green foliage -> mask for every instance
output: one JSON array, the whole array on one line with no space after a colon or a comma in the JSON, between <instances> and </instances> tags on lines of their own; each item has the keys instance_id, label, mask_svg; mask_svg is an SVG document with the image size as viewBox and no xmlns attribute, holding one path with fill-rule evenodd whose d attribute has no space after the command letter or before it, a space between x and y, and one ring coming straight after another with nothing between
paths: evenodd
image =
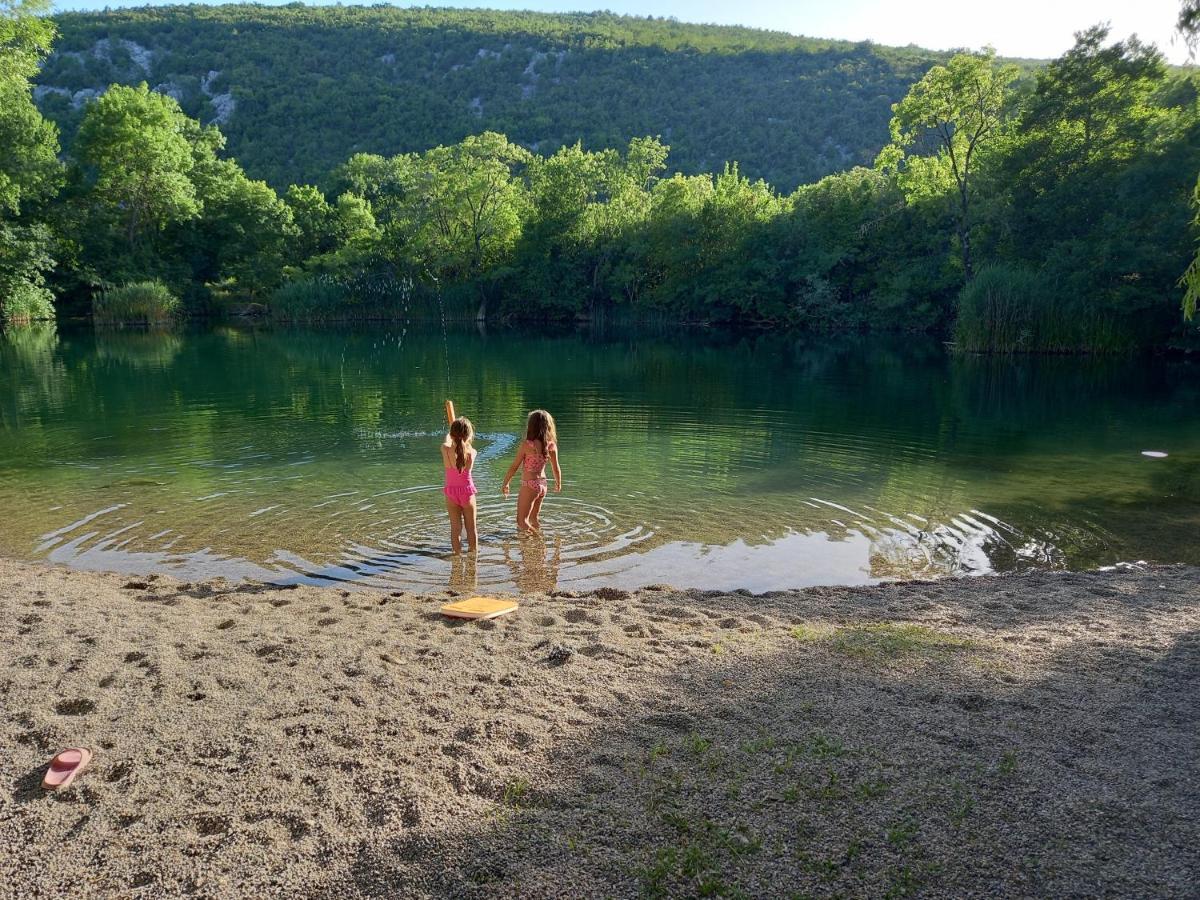
<instances>
[{"instance_id":1,"label":"green foliage","mask_svg":"<svg viewBox=\"0 0 1200 900\"><path fill-rule=\"evenodd\" d=\"M1003 265L992 265L980 272L959 294L958 313L954 323L954 339L956 348L976 353L1012 353L1016 350L1034 350L1043 331L1047 305L1037 275L1027 269Z\"/></svg>"},{"instance_id":2,"label":"green foliage","mask_svg":"<svg viewBox=\"0 0 1200 900\"><path fill-rule=\"evenodd\" d=\"M49 254L51 239L48 230L42 225L25 226L7 223L0 218L0 323L15 323L54 318L53 296L45 286L43 273L55 264Z\"/></svg>"},{"instance_id":3,"label":"green foliage","mask_svg":"<svg viewBox=\"0 0 1200 900\"><path fill-rule=\"evenodd\" d=\"M656 318L722 325L955 332L959 347L985 352L1115 350L1172 343L1182 334L1176 291L1182 269L1187 313L1200 293L1190 205L1200 164L1200 92L1193 77L1169 73L1157 52L1132 38L1110 43L1105 27L1080 32L1074 48L1014 87L1017 70L987 52L952 56L798 39L786 35L594 14L573 16L418 9L242 6L144 9L60 17L64 40L40 74L39 97L69 131L65 190L52 132L31 105L28 78L49 44L48 24L8 1L0 26L25 35L10 84L17 112L0 111L0 130L24 161L0 170L0 296L27 317L53 288L67 312L90 303L96 285L161 281L193 313L265 300L276 319L329 321L427 314L501 319ZM771 171L785 187L875 155L889 105L892 139L871 168L847 167L786 194L758 176ZM260 181L226 155L226 132L232 148ZM103 87L117 82L96 100L73 92ZM280 195L275 190L293 173L304 176Z\"/></svg>"},{"instance_id":4,"label":"green foliage","mask_svg":"<svg viewBox=\"0 0 1200 900\"><path fill-rule=\"evenodd\" d=\"M19 281L4 289L0 298L0 323L25 324L36 321L54 320L53 296L50 292L28 281Z\"/></svg>"},{"instance_id":5,"label":"green foliage","mask_svg":"<svg viewBox=\"0 0 1200 900\"><path fill-rule=\"evenodd\" d=\"M890 124L892 143L880 153L876 166L896 172L899 184L911 200L953 195L957 216L957 233L965 279L973 278L973 263L971 251L972 203L976 191L975 176L982 159L1002 136L1008 86L1017 78L1016 66L997 65L993 50L982 54L957 54L945 65L933 66L893 108L894 114ZM922 156L906 156L907 151L925 141L933 142L935 153Z\"/></svg>"},{"instance_id":6,"label":"green foliage","mask_svg":"<svg viewBox=\"0 0 1200 900\"><path fill-rule=\"evenodd\" d=\"M1185 318L1190 321L1194 318L1200 296L1200 249L1182 277L1181 283L1184 288L1183 308ZM1194 204L1197 211L1195 225L1200 229L1200 179L1196 183Z\"/></svg>"},{"instance_id":7,"label":"green foliage","mask_svg":"<svg viewBox=\"0 0 1200 900\"><path fill-rule=\"evenodd\" d=\"M1132 350L1135 344L1129 327L1123 327L1115 315L1056 289L1044 276L1017 265L996 264L985 268L959 294L954 336L956 349L967 352L1000 353L1040 352L1063 353L1119 352Z\"/></svg>"},{"instance_id":8,"label":"green foliage","mask_svg":"<svg viewBox=\"0 0 1200 900\"><path fill-rule=\"evenodd\" d=\"M271 296L269 306L271 317L278 321L305 322L369 320L394 318L400 309L408 310L413 297L412 283L406 279L396 277L385 271L340 277L332 274L304 275L285 281Z\"/></svg>"},{"instance_id":9,"label":"green foliage","mask_svg":"<svg viewBox=\"0 0 1200 900\"><path fill-rule=\"evenodd\" d=\"M765 178L790 188L848 165L868 164L885 140L890 104L941 55L922 50L813 39L751 29L699 25L606 13L551 15L534 12L287 4L153 7L58 15L62 41L38 82L68 94L45 92L42 106L70 134L79 117L76 91L149 80L179 95L185 113L206 122L218 121L246 171L281 190L291 183L316 183L356 151L389 156L451 145L482 131L502 132L524 147L555 148L581 140L587 148L621 147L637 135L662 134L673 142L678 171L695 174L737 158L753 178Z\"/></svg>"},{"instance_id":10,"label":"green foliage","mask_svg":"<svg viewBox=\"0 0 1200 900\"><path fill-rule=\"evenodd\" d=\"M972 352L999 352L1006 353L1038 349L1059 313L1043 290L1036 274L1024 268L1013 266L995 265L983 269L974 280L963 288L958 297L955 327L955 342L959 349Z\"/></svg>"},{"instance_id":11,"label":"green foliage","mask_svg":"<svg viewBox=\"0 0 1200 900\"><path fill-rule=\"evenodd\" d=\"M49 49L55 26L42 15L49 5L41 0L0 0L0 322L24 322L53 316L52 296L44 286L43 273L54 265L50 230L33 221L39 206L57 190L61 180L57 128L43 118L31 100L30 82Z\"/></svg>"},{"instance_id":12,"label":"green foliage","mask_svg":"<svg viewBox=\"0 0 1200 900\"><path fill-rule=\"evenodd\" d=\"M172 224L194 218L200 210L195 185L189 176L195 165L193 148L185 135L187 120L174 99L151 91L144 82L136 87L114 86L89 106L72 149L90 185L90 199L97 212L96 219L118 234L129 252L136 252L143 243Z\"/></svg>"},{"instance_id":13,"label":"green foliage","mask_svg":"<svg viewBox=\"0 0 1200 900\"><path fill-rule=\"evenodd\" d=\"M328 278L302 278L285 282L273 294L269 303L272 317L282 321L315 321L338 318L348 301L348 292L340 283Z\"/></svg>"},{"instance_id":14,"label":"green foliage","mask_svg":"<svg viewBox=\"0 0 1200 900\"><path fill-rule=\"evenodd\" d=\"M166 285L158 281L146 281L98 291L93 297L93 317L95 322L104 324L125 325L133 324L150 325L168 324L181 314L181 302Z\"/></svg>"}]
</instances>

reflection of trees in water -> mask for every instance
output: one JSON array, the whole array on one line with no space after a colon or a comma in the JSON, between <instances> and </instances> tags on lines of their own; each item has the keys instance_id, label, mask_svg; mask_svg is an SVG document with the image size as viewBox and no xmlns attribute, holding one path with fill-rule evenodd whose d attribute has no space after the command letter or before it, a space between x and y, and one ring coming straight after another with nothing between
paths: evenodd
<instances>
[{"instance_id":1,"label":"reflection of trees in water","mask_svg":"<svg viewBox=\"0 0 1200 900\"><path fill-rule=\"evenodd\" d=\"M31 425L26 417L48 407L60 407L69 388L70 374L59 355L59 339L56 325L51 322L39 322L26 325L11 325L4 327L0 336L0 425L12 428Z\"/></svg>"},{"instance_id":2,"label":"reflection of trees in water","mask_svg":"<svg viewBox=\"0 0 1200 900\"><path fill-rule=\"evenodd\" d=\"M548 541L544 535L522 535L514 542L506 542L503 546L504 560L511 572L513 581L521 593L544 593L556 589L561 561L561 538L555 537Z\"/></svg>"},{"instance_id":3,"label":"reflection of trees in water","mask_svg":"<svg viewBox=\"0 0 1200 900\"><path fill-rule=\"evenodd\" d=\"M184 348L185 339L180 333L168 328L97 328L95 334L95 356L97 360L114 361L138 369L167 370Z\"/></svg>"},{"instance_id":4,"label":"reflection of trees in water","mask_svg":"<svg viewBox=\"0 0 1200 900\"><path fill-rule=\"evenodd\" d=\"M875 529L893 527L886 514L924 516L930 534L921 539L881 531L874 569L913 574L982 552L996 569L1098 560L1160 533L1171 557L1184 558L1178 526L1173 537L1155 523L1166 514L1176 524L1194 522L1200 507L1200 477L1183 453L1130 470L1112 462L1130 434L1155 436L1155 448L1195 447L1185 425L1200 403L1200 389L1166 361L1006 360L947 357L936 342L829 337L597 331L559 333L450 330L451 394L483 433L516 433L529 406L551 407L562 429L570 486L587 502L604 502L623 527L642 523L662 541L683 539L715 544L768 542L793 531L826 531L838 516L856 530L855 518L805 502L821 496L855 509ZM404 444L395 436L438 429L447 371L441 332L402 322L360 329L222 328L183 333L19 329L0 339L0 420L8 456L39 460L52 444L56 459L71 462L101 451L113 461L157 461L162 447L186 448L188 461L230 458L231 450L249 445L266 459L291 461L300 452L321 460L400 462ZM960 547L932 530L975 506L1018 525L1023 534L973 540ZM513 544L509 556L528 555L526 582L555 583L551 558ZM214 480L189 468L177 477L198 481ZM147 440L147 417L155 417L156 438ZM323 475L336 490L337 472Z\"/></svg>"},{"instance_id":5,"label":"reflection of trees in water","mask_svg":"<svg viewBox=\"0 0 1200 900\"><path fill-rule=\"evenodd\" d=\"M7 325L2 328L3 339L0 343L0 358L7 364L30 366L36 366L48 362L58 344L58 332L56 324L52 322L37 322L24 325Z\"/></svg>"}]
</instances>

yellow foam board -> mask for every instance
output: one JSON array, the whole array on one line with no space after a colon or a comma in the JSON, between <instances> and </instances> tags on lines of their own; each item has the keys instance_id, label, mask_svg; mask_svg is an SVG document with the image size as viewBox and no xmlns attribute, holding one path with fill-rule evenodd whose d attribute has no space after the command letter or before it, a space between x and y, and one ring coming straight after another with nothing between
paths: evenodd
<instances>
[{"instance_id":1,"label":"yellow foam board","mask_svg":"<svg viewBox=\"0 0 1200 900\"><path fill-rule=\"evenodd\" d=\"M444 605L441 609L442 614L449 617L472 619L489 619L518 610L518 602L511 600L503 600L489 597L477 596Z\"/></svg>"}]
</instances>

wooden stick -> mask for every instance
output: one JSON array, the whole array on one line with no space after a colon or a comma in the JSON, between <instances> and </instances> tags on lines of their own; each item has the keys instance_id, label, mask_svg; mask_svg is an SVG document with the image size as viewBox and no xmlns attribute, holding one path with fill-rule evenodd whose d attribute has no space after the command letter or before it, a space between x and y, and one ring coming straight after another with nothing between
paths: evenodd
<instances>
[{"instance_id":1,"label":"wooden stick","mask_svg":"<svg viewBox=\"0 0 1200 900\"><path fill-rule=\"evenodd\" d=\"M445 411L448 424L452 424L456 417L453 402L448 399L445 402Z\"/></svg>"}]
</instances>

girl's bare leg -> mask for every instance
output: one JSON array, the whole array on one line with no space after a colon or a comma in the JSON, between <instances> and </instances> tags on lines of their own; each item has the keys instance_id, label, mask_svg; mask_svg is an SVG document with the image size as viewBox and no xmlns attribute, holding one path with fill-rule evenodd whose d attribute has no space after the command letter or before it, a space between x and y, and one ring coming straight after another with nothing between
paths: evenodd
<instances>
[{"instance_id":1,"label":"girl's bare leg","mask_svg":"<svg viewBox=\"0 0 1200 900\"><path fill-rule=\"evenodd\" d=\"M477 511L476 498L472 494L467 505L461 508L461 516L465 525L469 549L472 554L477 553Z\"/></svg>"},{"instance_id":2,"label":"girl's bare leg","mask_svg":"<svg viewBox=\"0 0 1200 900\"><path fill-rule=\"evenodd\" d=\"M529 530L531 527L529 520L530 511L535 497L535 492L529 487L522 483L518 498L516 521L518 530L523 531Z\"/></svg>"},{"instance_id":3,"label":"girl's bare leg","mask_svg":"<svg viewBox=\"0 0 1200 900\"><path fill-rule=\"evenodd\" d=\"M445 500L450 521L452 550L455 555L461 553L461 532L463 524L463 510L458 505L448 498Z\"/></svg>"},{"instance_id":4,"label":"girl's bare leg","mask_svg":"<svg viewBox=\"0 0 1200 900\"><path fill-rule=\"evenodd\" d=\"M529 527L536 532L540 532L540 522L539 518L541 506L545 498L545 494L540 493L533 499L529 515Z\"/></svg>"}]
</instances>

